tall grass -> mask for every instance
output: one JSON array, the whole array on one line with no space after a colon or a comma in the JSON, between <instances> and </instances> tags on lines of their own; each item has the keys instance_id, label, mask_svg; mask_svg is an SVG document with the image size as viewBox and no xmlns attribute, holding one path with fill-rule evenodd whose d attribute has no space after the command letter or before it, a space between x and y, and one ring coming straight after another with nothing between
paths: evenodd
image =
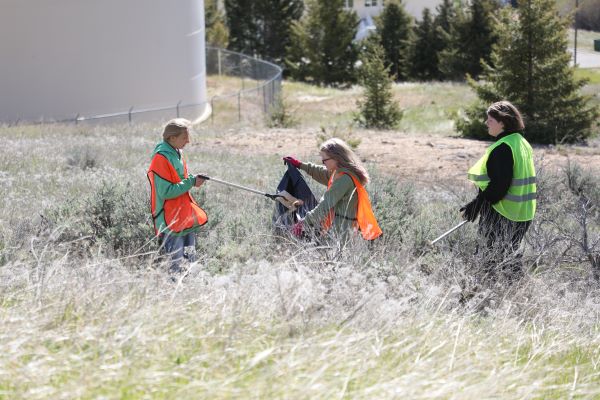
<instances>
[{"instance_id":1,"label":"tall grass","mask_svg":"<svg viewBox=\"0 0 600 400\"><path fill-rule=\"evenodd\" d=\"M0 204L0 398L44 399L49 398L367 398L597 398L600 394L600 334L599 317L600 291L583 256L563 235L580 235L576 209L560 212L570 184L562 171L540 173L540 219L528 234L524 260L529 272L518 284L479 282L481 257L473 253L478 242L475 226L470 225L432 249L425 243L458 221L456 208L474 194L463 188L448 190L379 174L371 167L374 180L368 188L385 236L373 245L360 241L343 250L276 234L271 228L272 201L209 182L196 194L209 216L207 227L198 236L199 259L173 284L151 238L145 171L158 134L156 126L77 127L53 126L0 127L6 150L0 154L3 181ZM190 171L220 171L220 178L271 191L284 171L278 158L202 151L202 146L191 145L187 152ZM596 197L597 179L587 175L576 185ZM589 216L589 237L598 238L598 218Z\"/></svg>"}]
</instances>

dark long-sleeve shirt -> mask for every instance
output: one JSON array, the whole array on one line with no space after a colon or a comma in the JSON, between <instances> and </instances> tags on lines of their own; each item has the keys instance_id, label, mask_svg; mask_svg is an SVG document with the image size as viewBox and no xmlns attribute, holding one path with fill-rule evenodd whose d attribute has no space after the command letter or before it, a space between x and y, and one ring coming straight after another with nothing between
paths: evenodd
<instances>
[{"instance_id":1,"label":"dark long-sleeve shirt","mask_svg":"<svg viewBox=\"0 0 600 400\"><path fill-rule=\"evenodd\" d=\"M512 181L513 175L513 169L514 163L512 151L509 145L503 143L492 150L486 163L487 172L490 182L484 191L480 190L476 200L480 205L484 200L490 204L494 204L501 200L507 193ZM494 139L497 141L515 132L503 132Z\"/></svg>"},{"instance_id":2,"label":"dark long-sleeve shirt","mask_svg":"<svg viewBox=\"0 0 600 400\"><path fill-rule=\"evenodd\" d=\"M513 175L513 166L514 164L512 150L507 144L503 143L495 148L490 154L486 163L487 173L490 180L489 184L481 194L489 203L494 204L501 200L507 193L512 181ZM496 137L496 141L508 135L504 132Z\"/></svg>"}]
</instances>

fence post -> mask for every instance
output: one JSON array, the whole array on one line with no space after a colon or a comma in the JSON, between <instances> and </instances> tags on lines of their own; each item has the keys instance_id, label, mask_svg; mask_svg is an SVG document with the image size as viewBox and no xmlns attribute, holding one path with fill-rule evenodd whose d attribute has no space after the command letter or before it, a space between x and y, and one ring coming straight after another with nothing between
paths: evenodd
<instances>
[{"instance_id":1,"label":"fence post","mask_svg":"<svg viewBox=\"0 0 600 400\"><path fill-rule=\"evenodd\" d=\"M180 113L179 108L182 101L181 100L177 103L176 108L176 113L178 119L180 117Z\"/></svg>"},{"instance_id":2,"label":"fence post","mask_svg":"<svg viewBox=\"0 0 600 400\"><path fill-rule=\"evenodd\" d=\"M241 91L239 91L238 94L238 122L241 122Z\"/></svg>"},{"instance_id":3,"label":"fence post","mask_svg":"<svg viewBox=\"0 0 600 400\"><path fill-rule=\"evenodd\" d=\"M75 118L75 124L78 125L79 118L80 114L78 113Z\"/></svg>"},{"instance_id":4,"label":"fence post","mask_svg":"<svg viewBox=\"0 0 600 400\"><path fill-rule=\"evenodd\" d=\"M253 78L256 82L256 86L257 88L259 87L258 70L259 60L255 54L254 58L253 69Z\"/></svg>"},{"instance_id":5,"label":"fence post","mask_svg":"<svg viewBox=\"0 0 600 400\"><path fill-rule=\"evenodd\" d=\"M274 78L271 82L271 92L270 105L274 104L275 96L275 80Z\"/></svg>"},{"instance_id":6,"label":"fence post","mask_svg":"<svg viewBox=\"0 0 600 400\"><path fill-rule=\"evenodd\" d=\"M133 106L131 106L128 113L128 118L130 124L132 121L132 114Z\"/></svg>"},{"instance_id":7,"label":"fence post","mask_svg":"<svg viewBox=\"0 0 600 400\"><path fill-rule=\"evenodd\" d=\"M221 50L222 49L218 48L218 75L221 76L222 74L221 57Z\"/></svg>"}]
</instances>

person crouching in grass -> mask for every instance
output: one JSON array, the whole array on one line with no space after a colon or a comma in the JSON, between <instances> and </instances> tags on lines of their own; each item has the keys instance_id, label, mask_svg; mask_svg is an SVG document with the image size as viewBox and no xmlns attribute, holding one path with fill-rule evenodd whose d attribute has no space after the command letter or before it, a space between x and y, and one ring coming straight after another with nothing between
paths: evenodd
<instances>
[{"instance_id":1,"label":"person crouching in grass","mask_svg":"<svg viewBox=\"0 0 600 400\"><path fill-rule=\"evenodd\" d=\"M190 130L191 122L182 118L176 118L167 123L163 131L163 140L157 144L152 154L152 160L147 175L150 183L151 195L151 210L154 226L162 251L170 257L169 272L178 273L182 271L181 264L184 258L191 262L194 255L184 253L185 247L195 246L195 235L197 230L207 222L207 214L196 202L190 192L193 187L200 187L205 181L198 176L188 175L187 166L182 150L190 141Z\"/></svg>"},{"instance_id":2,"label":"person crouching in grass","mask_svg":"<svg viewBox=\"0 0 600 400\"><path fill-rule=\"evenodd\" d=\"M358 157L342 139L333 138L324 142L320 147L320 154L322 165L317 165L300 161L291 156L283 157L284 161L304 171L319 183L326 185L327 189L318 205L307 213L305 218L293 225L292 232L295 236L302 236L305 230L320 231L321 236L332 234L343 241L347 240L350 232L360 231L364 240L373 240L380 236L382 232L374 216L369 198L364 186L369 180L369 175Z\"/></svg>"}]
</instances>

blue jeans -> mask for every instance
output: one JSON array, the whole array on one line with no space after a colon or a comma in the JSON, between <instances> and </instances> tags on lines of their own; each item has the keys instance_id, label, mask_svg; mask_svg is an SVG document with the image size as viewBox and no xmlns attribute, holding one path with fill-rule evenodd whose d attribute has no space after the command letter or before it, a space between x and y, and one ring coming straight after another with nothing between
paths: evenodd
<instances>
[{"instance_id":1,"label":"blue jeans","mask_svg":"<svg viewBox=\"0 0 600 400\"><path fill-rule=\"evenodd\" d=\"M195 247L196 238L195 233L190 233L183 236L177 236L165 234L163 237L162 244L164 251L170 258L170 263L169 272L180 272L181 270L180 264L185 259L191 262L195 261L195 253L187 254L184 251L186 247Z\"/></svg>"}]
</instances>

